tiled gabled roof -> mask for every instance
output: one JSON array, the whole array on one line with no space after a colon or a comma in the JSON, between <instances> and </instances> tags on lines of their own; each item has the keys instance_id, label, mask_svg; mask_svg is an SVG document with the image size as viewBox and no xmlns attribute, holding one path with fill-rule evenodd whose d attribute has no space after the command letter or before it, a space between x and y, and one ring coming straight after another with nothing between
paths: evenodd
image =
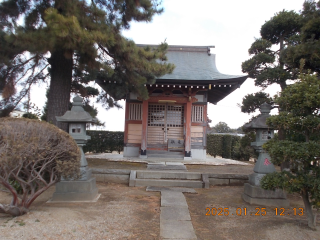
<instances>
[{"instance_id":1,"label":"tiled gabled roof","mask_svg":"<svg viewBox=\"0 0 320 240\"><path fill-rule=\"evenodd\" d=\"M246 77L242 75L233 75L223 74L219 72L216 66L216 58L215 54L210 54L210 47L212 48L214 46L195 46L169 46L167 54L168 62L172 63L176 66L173 73L162 76L158 79L164 79L187 80L215 80L236 79Z\"/></svg>"},{"instance_id":2,"label":"tiled gabled roof","mask_svg":"<svg viewBox=\"0 0 320 240\"><path fill-rule=\"evenodd\" d=\"M156 83L169 84L176 84L187 85L204 86L208 91L208 102L217 103L236 89L240 87L243 82L248 78L244 75L233 75L223 74L219 72L216 66L216 61L215 54L210 54L210 48L214 48L214 46L193 46L169 45L168 50L166 55L168 59L167 62L174 64L175 68L171 74L167 74L156 79ZM152 47L158 47L155 45L146 45L138 44L138 46L143 47L147 46Z\"/></svg>"}]
</instances>

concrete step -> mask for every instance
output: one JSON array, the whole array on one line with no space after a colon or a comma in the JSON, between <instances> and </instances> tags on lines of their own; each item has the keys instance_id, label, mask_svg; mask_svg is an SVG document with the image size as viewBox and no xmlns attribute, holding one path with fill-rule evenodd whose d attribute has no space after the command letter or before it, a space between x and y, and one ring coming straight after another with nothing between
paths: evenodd
<instances>
[{"instance_id":1,"label":"concrete step","mask_svg":"<svg viewBox=\"0 0 320 240\"><path fill-rule=\"evenodd\" d=\"M171 159L184 159L184 155L180 154L182 155L178 155L174 154L173 155L169 154L147 154L148 159L151 158L156 158Z\"/></svg>"},{"instance_id":2,"label":"concrete step","mask_svg":"<svg viewBox=\"0 0 320 240\"><path fill-rule=\"evenodd\" d=\"M184 157L184 152L182 151L170 151L152 150L147 150L147 157L150 158L160 158L171 159L169 158L176 159L183 159Z\"/></svg>"},{"instance_id":3,"label":"concrete step","mask_svg":"<svg viewBox=\"0 0 320 240\"><path fill-rule=\"evenodd\" d=\"M147 150L147 154L164 154L179 155L183 155L184 153L184 151L172 150L167 151L163 150Z\"/></svg>"},{"instance_id":4,"label":"concrete step","mask_svg":"<svg viewBox=\"0 0 320 240\"><path fill-rule=\"evenodd\" d=\"M172 172L164 171L137 171L136 174L137 174L136 177L138 179L171 179L190 180L201 180L202 175L201 173L191 172L171 171Z\"/></svg>"},{"instance_id":5,"label":"concrete step","mask_svg":"<svg viewBox=\"0 0 320 240\"><path fill-rule=\"evenodd\" d=\"M155 179L135 179L135 186L147 186L166 187L179 187L198 188L203 188L203 182L200 180L183 180Z\"/></svg>"}]
</instances>

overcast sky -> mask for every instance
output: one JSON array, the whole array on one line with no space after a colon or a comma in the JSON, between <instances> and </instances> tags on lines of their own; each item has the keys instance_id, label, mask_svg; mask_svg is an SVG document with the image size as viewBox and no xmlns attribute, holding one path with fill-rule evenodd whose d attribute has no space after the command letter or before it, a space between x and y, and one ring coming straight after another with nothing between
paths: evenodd
<instances>
[{"instance_id":1,"label":"overcast sky","mask_svg":"<svg viewBox=\"0 0 320 240\"><path fill-rule=\"evenodd\" d=\"M195 1L187 0L163 0L164 13L160 15L155 16L152 22L148 23L132 23L130 30L122 32L124 35L139 44L159 44L165 40L170 45L182 45L205 46L213 45L216 47L212 51L216 56L216 64L218 69L221 73L238 75L243 74L241 70L241 63L249 58L248 51L254 39L260 37L260 29L264 22L270 19L276 13L284 9L299 12L302 8L303 0L270 0L266 1L258 0L231 0L227 1L215 0L199 0ZM211 127L221 121L226 123L232 128L237 128L241 126L249 120L250 116L241 112L237 104L242 102L242 98L247 94L259 91L259 88L255 87L253 79L247 79L243 85L216 105L208 104L208 116L212 120ZM106 123L105 130L118 131L124 131L124 109L117 109L105 110L97 104L95 104L99 111L98 117L101 121ZM44 101L44 96L43 85L40 90L36 87L33 88L32 101L42 108ZM265 90L273 95L280 89L276 86L272 86ZM121 105L125 106L123 100Z\"/></svg>"}]
</instances>

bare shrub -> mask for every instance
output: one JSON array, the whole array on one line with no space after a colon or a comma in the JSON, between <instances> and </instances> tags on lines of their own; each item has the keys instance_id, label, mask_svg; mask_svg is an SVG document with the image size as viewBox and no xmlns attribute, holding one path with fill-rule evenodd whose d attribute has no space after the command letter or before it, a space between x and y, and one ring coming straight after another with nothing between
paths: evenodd
<instances>
[{"instance_id":1,"label":"bare shrub","mask_svg":"<svg viewBox=\"0 0 320 240\"><path fill-rule=\"evenodd\" d=\"M41 121L22 118L23 119L11 118L1 118L0 125L0 182L12 195L12 200L10 204L0 204L0 213L5 213L17 216L25 214L32 203L39 195L60 180L61 176L68 178L76 178L79 176L80 160L80 151L76 143L70 135L51 124Z\"/></svg>"}]
</instances>

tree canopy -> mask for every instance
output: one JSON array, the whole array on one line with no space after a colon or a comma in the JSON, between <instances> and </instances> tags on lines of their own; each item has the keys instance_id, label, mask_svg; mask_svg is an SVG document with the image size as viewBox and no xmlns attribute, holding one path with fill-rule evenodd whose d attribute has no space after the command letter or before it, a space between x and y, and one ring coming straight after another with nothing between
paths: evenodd
<instances>
[{"instance_id":1,"label":"tree canopy","mask_svg":"<svg viewBox=\"0 0 320 240\"><path fill-rule=\"evenodd\" d=\"M319 80L315 75L307 74L302 74L300 81L287 87L281 94L275 98L275 102L282 105L283 109L278 115L269 117L266 123L276 129L285 129L288 133L285 140L273 139L267 142L263 147L267 150L271 157L271 161L275 164L280 164L286 161L290 163L288 171L276 172L266 176L262 181L262 187L269 189L282 188L290 192L298 192L302 197L308 218L308 226L315 229L315 219L311 206L315 206L316 208L320 208L320 170L319 166L320 152L320 95Z\"/></svg>"},{"instance_id":2,"label":"tree canopy","mask_svg":"<svg viewBox=\"0 0 320 240\"><path fill-rule=\"evenodd\" d=\"M262 87L262 91L271 84L280 84L281 91L285 89L289 80L296 80L300 72L300 60L304 58L305 62L303 72L307 73L309 69L319 75L320 71L320 47L319 43L320 33L320 1L316 2L313 0L308 0L303 3L303 8L300 13L284 10L276 14L262 25L260 32L261 37L255 40L248 51L251 58L242 63L242 71L248 74L250 78L255 79L255 85ZM266 102L273 103L272 98L267 94L263 92L259 92L254 94L249 94L244 97L241 107L243 112L251 113L254 112L260 102Z\"/></svg>"},{"instance_id":3,"label":"tree canopy","mask_svg":"<svg viewBox=\"0 0 320 240\"><path fill-rule=\"evenodd\" d=\"M124 98L129 91L136 92L141 98L146 99L148 94L144 86L146 83L151 84L155 81L155 77L160 76L173 70L173 66L164 62L167 44L162 42L157 49L143 48L137 47L133 41L127 39L121 35L121 30L130 28L130 21L151 21L153 16L163 11L158 0L94 0L90 1L78 0L46 0L42 1L32 0L7 0L0 3L0 88L3 98L0 104L3 110L1 114L6 115L26 96L32 84L44 81L50 81L48 100L47 120L62 128L66 129L66 125L56 122L55 116L62 116L68 109L70 98L70 92L78 93L83 96L97 96L100 101L108 106L114 106L114 101ZM94 80L108 83L101 92L87 85ZM17 85L21 85L22 89L17 89Z\"/></svg>"},{"instance_id":4,"label":"tree canopy","mask_svg":"<svg viewBox=\"0 0 320 240\"><path fill-rule=\"evenodd\" d=\"M300 60L305 58L305 68L306 72L309 69L314 72L318 74L320 73L320 45L319 41L320 37L320 1L317 2L308 0L304 2L303 7L301 14L302 27L298 38L291 44L288 47L285 51L284 57L284 61L289 64L298 68L300 67Z\"/></svg>"}]
</instances>

